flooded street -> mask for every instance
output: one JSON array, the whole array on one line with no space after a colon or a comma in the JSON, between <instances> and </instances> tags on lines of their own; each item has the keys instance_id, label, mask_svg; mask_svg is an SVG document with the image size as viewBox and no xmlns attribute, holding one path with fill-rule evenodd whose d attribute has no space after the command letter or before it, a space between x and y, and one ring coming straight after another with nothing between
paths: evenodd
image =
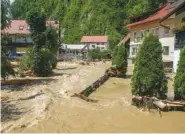
<instances>
[{"instance_id":1,"label":"flooded street","mask_svg":"<svg viewBox=\"0 0 185 134\"><path fill-rule=\"evenodd\" d=\"M50 104L48 108L44 110L43 115L42 119L32 121L29 125L21 126L20 125L11 129L10 132L22 132L26 133L31 132L69 132L141 132L159 132L163 133L178 132L185 132L185 112L162 112L162 118L159 114L157 110L150 112L143 111L131 105L131 101L130 78L133 68L131 65L128 70L128 78L124 79L118 78L111 78L103 85L90 95L89 98L98 100L98 102L96 103L87 102L78 98L64 97L63 98L63 94L60 94L60 91L55 91L54 89L50 90L58 96L55 97L49 96L52 101L48 104ZM86 77L85 73L82 78L91 78L88 82L84 80L82 83L84 82L88 84L93 81L92 77L98 74L91 74L92 68L88 67L86 68L89 72L89 73ZM79 85L75 85L76 91L80 86L80 80ZM105 69L105 65L97 66L98 67ZM61 91L64 84L60 83L60 89ZM50 89L53 85L48 86ZM76 70L76 74L80 70Z\"/></svg>"}]
</instances>

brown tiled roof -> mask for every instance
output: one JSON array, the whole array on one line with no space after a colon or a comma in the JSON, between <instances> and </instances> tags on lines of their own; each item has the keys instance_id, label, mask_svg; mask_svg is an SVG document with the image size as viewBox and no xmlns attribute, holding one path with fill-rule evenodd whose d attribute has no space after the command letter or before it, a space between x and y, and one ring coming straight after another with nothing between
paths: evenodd
<instances>
[{"instance_id":1,"label":"brown tiled roof","mask_svg":"<svg viewBox=\"0 0 185 134\"><path fill-rule=\"evenodd\" d=\"M90 43L104 43L108 42L108 36L83 36L80 42L83 43L87 43L85 42Z\"/></svg>"},{"instance_id":2,"label":"brown tiled roof","mask_svg":"<svg viewBox=\"0 0 185 134\"><path fill-rule=\"evenodd\" d=\"M30 34L29 27L29 26L25 20L11 20L10 25L3 30L2 32L9 34ZM58 22L56 21L46 21L46 25L50 25L49 24L55 27L59 26Z\"/></svg>"},{"instance_id":3,"label":"brown tiled roof","mask_svg":"<svg viewBox=\"0 0 185 134\"><path fill-rule=\"evenodd\" d=\"M167 3L167 4L162 7L162 8L152 15L145 19L137 22L133 23L127 25L126 28L131 28L135 26L141 25L154 21L162 19L165 15L171 11L170 7L171 5L171 3Z\"/></svg>"}]
</instances>

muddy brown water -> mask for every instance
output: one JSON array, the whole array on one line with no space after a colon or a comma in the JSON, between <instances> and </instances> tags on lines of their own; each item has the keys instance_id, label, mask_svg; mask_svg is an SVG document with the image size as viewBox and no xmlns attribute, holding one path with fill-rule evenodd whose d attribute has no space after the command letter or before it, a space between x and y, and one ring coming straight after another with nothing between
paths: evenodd
<instances>
[{"instance_id":1,"label":"muddy brown water","mask_svg":"<svg viewBox=\"0 0 185 134\"><path fill-rule=\"evenodd\" d=\"M146 132L168 132L185 132L185 112L162 112L162 118L158 112L154 110L151 113L138 109L130 104L131 100L131 95L129 83L130 83L130 78L124 79L110 78L106 83L89 96L90 98L99 100L99 103L89 103L77 98L63 99L58 99L56 98L49 110L46 113L45 118L37 123L27 127L19 127L12 130L11 132L141 132L139 133Z\"/></svg>"}]
</instances>

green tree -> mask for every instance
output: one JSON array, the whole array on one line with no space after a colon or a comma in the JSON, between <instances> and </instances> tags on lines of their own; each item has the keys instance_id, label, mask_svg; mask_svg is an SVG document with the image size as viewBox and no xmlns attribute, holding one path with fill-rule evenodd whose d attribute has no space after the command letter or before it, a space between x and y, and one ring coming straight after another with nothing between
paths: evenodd
<instances>
[{"instance_id":1,"label":"green tree","mask_svg":"<svg viewBox=\"0 0 185 134\"><path fill-rule=\"evenodd\" d=\"M36 11L32 11L28 13L27 17L27 21L30 26L31 36L32 39L34 43L33 53L32 57L29 57L30 55L28 54L28 59L30 58L32 62L31 68L34 74L35 74L38 76L48 76L48 75L52 70L51 66L51 62L53 57L52 53L47 49L43 49L44 46L46 46L46 33L45 35L46 27L46 19L44 14L40 14L40 13ZM26 59L26 54L25 57L23 59L25 58ZM24 61L26 61L25 60L21 60ZM25 64L27 63L22 63Z\"/></svg>"},{"instance_id":2,"label":"green tree","mask_svg":"<svg viewBox=\"0 0 185 134\"><path fill-rule=\"evenodd\" d=\"M185 100L185 45L181 51L180 56L180 58L178 63L178 67L177 72L175 77L174 86L175 99L181 99Z\"/></svg>"},{"instance_id":3,"label":"green tree","mask_svg":"<svg viewBox=\"0 0 185 134\"><path fill-rule=\"evenodd\" d=\"M89 50L88 55L89 58L94 60L95 59L101 59L101 52L99 48L95 48L91 50Z\"/></svg>"},{"instance_id":4,"label":"green tree","mask_svg":"<svg viewBox=\"0 0 185 134\"><path fill-rule=\"evenodd\" d=\"M116 65L116 58L118 50L118 46L115 46L114 50L113 48L112 59L112 65Z\"/></svg>"},{"instance_id":5,"label":"green tree","mask_svg":"<svg viewBox=\"0 0 185 134\"><path fill-rule=\"evenodd\" d=\"M145 96L155 96L160 98L164 98L166 97L165 93L167 92L167 79L166 81L165 76L162 58L162 47L160 42L159 41L158 37L151 34L150 34L146 36L143 42L138 51L135 64L134 71L131 82L132 90L132 94L136 95Z\"/></svg>"},{"instance_id":6,"label":"green tree","mask_svg":"<svg viewBox=\"0 0 185 134\"><path fill-rule=\"evenodd\" d=\"M52 52L52 60L53 58L52 63L52 67L55 68L57 64L57 60L56 56L57 58L57 53L60 46L60 42L59 35L57 32L57 31L53 26L49 25L50 26L47 26L45 33L46 38L46 42L44 47L48 49Z\"/></svg>"},{"instance_id":7,"label":"green tree","mask_svg":"<svg viewBox=\"0 0 185 134\"><path fill-rule=\"evenodd\" d=\"M116 69L120 71L122 76L125 77L126 75L128 62L127 64L127 52L126 48L124 44L120 44L122 45L119 45L117 54L115 59Z\"/></svg>"},{"instance_id":8,"label":"green tree","mask_svg":"<svg viewBox=\"0 0 185 134\"><path fill-rule=\"evenodd\" d=\"M15 72L11 66L7 56L8 55L8 51L9 49L7 45L8 45L9 40L8 36L4 34L1 31L1 78L5 79L8 78L9 75L15 76ZM10 4L8 0L2 0L1 3L1 30L2 30L7 27L7 26L9 23L9 18L7 17L8 13L8 9Z\"/></svg>"}]
</instances>

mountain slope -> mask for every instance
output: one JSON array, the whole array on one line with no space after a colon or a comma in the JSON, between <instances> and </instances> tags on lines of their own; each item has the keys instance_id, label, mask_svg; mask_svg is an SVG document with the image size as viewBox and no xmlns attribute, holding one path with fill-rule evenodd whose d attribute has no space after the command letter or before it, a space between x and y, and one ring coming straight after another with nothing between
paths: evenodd
<instances>
[{"instance_id":1,"label":"mountain slope","mask_svg":"<svg viewBox=\"0 0 185 134\"><path fill-rule=\"evenodd\" d=\"M16 0L11 6L12 13L15 19L25 19L27 13L32 10L36 10L42 13L45 13L48 19L60 20L62 23L61 27L63 32L64 36L63 42L68 43L78 43L83 35L108 35L109 37L110 47L113 48L120 41L121 37L125 35L127 31L122 27L129 22L128 17L137 14L151 10L158 7L160 3L167 1L165 0Z\"/></svg>"}]
</instances>

